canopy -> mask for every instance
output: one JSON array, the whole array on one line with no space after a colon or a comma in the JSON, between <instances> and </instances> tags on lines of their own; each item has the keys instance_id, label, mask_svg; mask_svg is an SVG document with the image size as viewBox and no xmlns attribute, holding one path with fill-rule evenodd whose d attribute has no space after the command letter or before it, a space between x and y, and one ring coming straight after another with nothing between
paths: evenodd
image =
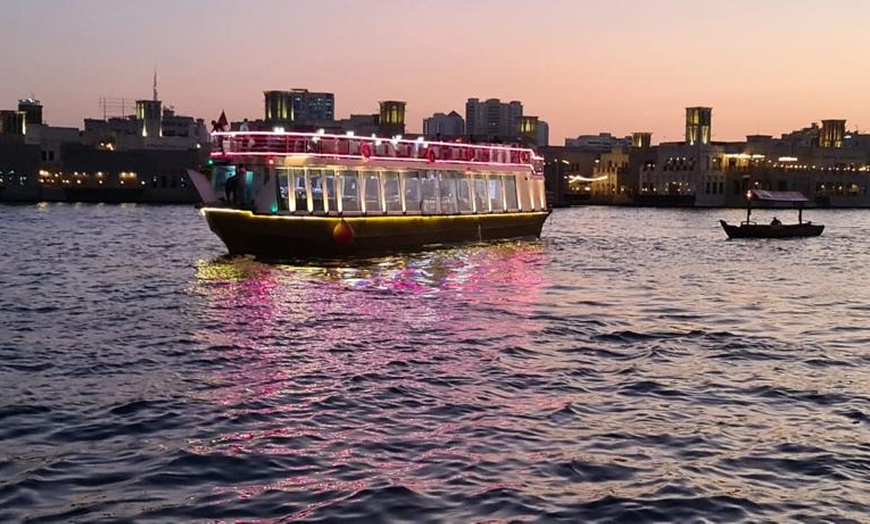
<instances>
[{"instance_id":1,"label":"canopy","mask_svg":"<svg viewBox=\"0 0 870 524\"><path fill-rule=\"evenodd\" d=\"M750 191L753 197L761 200L787 202L807 202L810 200L798 191L773 191L752 189Z\"/></svg>"}]
</instances>

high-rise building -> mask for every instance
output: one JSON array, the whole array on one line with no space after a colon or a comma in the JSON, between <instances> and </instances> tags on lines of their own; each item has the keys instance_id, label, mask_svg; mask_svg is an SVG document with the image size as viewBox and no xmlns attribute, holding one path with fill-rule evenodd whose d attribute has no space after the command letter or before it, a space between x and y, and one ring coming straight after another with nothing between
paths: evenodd
<instances>
[{"instance_id":1,"label":"high-rise building","mask_svg":"<svg viewBox=\"0 0 870 524\"><path fill-rule=\"evenodd\" d=\"M686 107L686 126L685 130L686 136L686 143L689 145L708 145L711 141L711 118L712 108L708 107Z\"/></svg>"},{"instance_id":2,"label":"high-rise building","mask_svg":"<svg viewBox=\"0 0 870 524\"><path fill-rule=\"evenodd\" d=\"M523 114L523 108L520 101L512 101L508 103L503 103L498 99L492 98L482 102L476 98L469 98L466 103L466 134L473 139L492 141L501 141L518 139L521 134L520 125Z\"/></svg>"},{"instance_id":3,"label":"high-rise building","mask_svg":"<svg viewBox=\"0 0 870 524\"><path fill-rule=\"evenodd\" d=\"M265 124L271 127L278 126L290 128L297 126L301 127L330 126L334 124L334 94L323 92L310 92L306 89L293 89L289 91L281 91L273 90L264 92L265 104Z\"/></svg>"}]
</instances>

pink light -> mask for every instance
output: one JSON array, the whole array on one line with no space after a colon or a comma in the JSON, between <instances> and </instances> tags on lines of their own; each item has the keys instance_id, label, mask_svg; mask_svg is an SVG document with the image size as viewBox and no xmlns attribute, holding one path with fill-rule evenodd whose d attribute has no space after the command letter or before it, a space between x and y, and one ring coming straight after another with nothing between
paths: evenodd
<instances>
[{"instance_id":1,"label":"pink light","mask_svg":"<svg viewBox=\"0 0 870 524\"><path fill-rule=\"evenodd\" d=\"M386 141L377 137L363 137L329 134L290 132L256 132L217 132L212 134L222 149L242 149L235 151L210 153L212 157L304 156L321 158L354 159L406 160L412 162L445 162L462 165L474 164L484 166L530 166L535 173L542 159L532 149L489 145L479 145L451 142L398 139ZM327 147L336 151L320 152L306 151L311 147L310 143L320 144L317 148ZM389 155L372 155L382 143ZM490 160L495 157L503 157L498 161ZM360 154L351 154L356 148ZM228 143L224 143L224 138L230 139ZM265 149L260 152L253 149Z\"/></svg>"}]
</instances>

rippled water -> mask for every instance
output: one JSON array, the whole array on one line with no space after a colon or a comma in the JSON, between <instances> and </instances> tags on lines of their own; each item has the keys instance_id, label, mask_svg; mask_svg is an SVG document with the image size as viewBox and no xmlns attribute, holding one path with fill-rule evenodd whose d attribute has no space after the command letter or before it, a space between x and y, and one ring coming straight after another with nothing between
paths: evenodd
<instances>
[{"instance_id":1,"label":"rippled water","mask_svg":"<svg viewBox=\"0 0 870 524\"><path fill-rule=\"evenodd\" d=\"M56 204L0 207L0 522L309 520L316 521L737 521L792 520L867 521L870 510L870 212L813 210L808 217L828 225L822 237L797 240L727 241L716 220L739 220L739 210L665 210L584 207L554 211L540 241L447 249L412 255L303 268L230 258L193 208Z\"/></svg>"}]
</instances>

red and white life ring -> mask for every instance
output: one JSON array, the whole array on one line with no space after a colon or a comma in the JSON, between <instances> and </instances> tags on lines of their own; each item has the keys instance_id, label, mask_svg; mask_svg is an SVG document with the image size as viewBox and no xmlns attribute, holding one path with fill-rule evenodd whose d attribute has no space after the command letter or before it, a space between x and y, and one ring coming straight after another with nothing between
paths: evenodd
<instances>
[{"instance_id":1,"label":"red and white life ring","mask_svg":"<svg viewBox=\"0 0 870 524\"><path fill-rule=\"evenodd\" d=\"M372 151L371 146L367 143L362 143L360 146L360 155L366 160L367 160L371 157L372 153Z\"/></svg>"}]
</instances>

